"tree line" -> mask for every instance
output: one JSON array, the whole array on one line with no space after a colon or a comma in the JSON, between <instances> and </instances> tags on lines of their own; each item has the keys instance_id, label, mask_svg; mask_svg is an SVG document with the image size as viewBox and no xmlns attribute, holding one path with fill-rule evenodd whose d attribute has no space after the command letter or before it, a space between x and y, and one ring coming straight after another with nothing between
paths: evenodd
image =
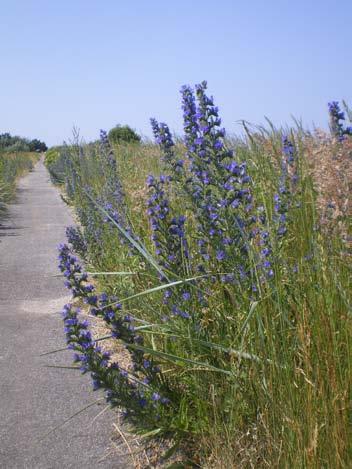
<instances>
[{"instance_id":1,"label":"tree line","mask_svg":"<svg viewBox=\"0 0 352 469\"><path fill-rule=\"evenodd\" d=\"M8 132L0 134L0 151L13 152L27 152L25 151L34 152L43 152L47 150L47 145L43 142L38 139L29 139L18 136L13 136Z\"/></svg>"}]
</instances>

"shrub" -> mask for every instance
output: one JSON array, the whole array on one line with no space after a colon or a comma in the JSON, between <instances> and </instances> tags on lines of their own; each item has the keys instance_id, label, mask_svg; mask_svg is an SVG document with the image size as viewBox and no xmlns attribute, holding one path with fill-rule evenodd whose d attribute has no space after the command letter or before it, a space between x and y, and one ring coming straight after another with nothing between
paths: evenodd
<instances>
[{"instance_id":1,"label":"shrub","mask_svg":"<svg viewBox=\"0 0 352 469\"><path fill-rule=\"evenodd\" d=\"M111 143L115 144L120 143L138 143L141 141L141 137L131 128L127 125L123 126L119 125L117 125L109 131L108 136L109 139Z\"/></svg>"},{"instance_id":2,"label":"shrub","mask_svg":"<svg viewBox=\"0 0 352 469\"><path fill-rule=\"evenodd\" d=\"M34 139L30 141L29 144L30 151L41 152L45 152L47 149L47 147L45 143L37 139Z\"/></svg>"},{"instance_id":3,"label":"shrub","mask_svg":"<svg viewBox=\"0 0 352 469\"><path fill-rule=\"evenodd\" d=\"M30 149L30 145L26 142L19 140L14 140L13 143L5 148L6 152L10 153L23 152L27 152L31 151Z\"/></svg>"},{"instance_id":4,"label":"shrub","mask_svg":"<svg viewBox=\"0 0 352 469\"><path fill-rule=\"evenodd\" d=\"M46 152L45 159L45 164L48 166L52 164L58 159L59 155L59 151L58 147L52 147Z\"/></svg>"},{"instance_id":5,"label":"shrub","mask_svg":"<svg viewBox=\"0 0 352 469\"><path fill-rule=\"evenodd\" d=\"M61 184L64 183L65 179L66 166L65 163L65 147L52 147L46 152L45 159L45 164L49 171L52 181L57 184Z\"/></svg>"},{"instance_id":6,"label":"shrub","mask_svg":"<svg viewBox=\"0 0 352 469\"><path fill-rule=\"evenodd\" d=\"M47 147L45 143L37 139L30 140L22 137L17 136L13 136L9 133L0 134L0 149L9 152L42 152L46 151Z\"/></svg>"}]
</instances>

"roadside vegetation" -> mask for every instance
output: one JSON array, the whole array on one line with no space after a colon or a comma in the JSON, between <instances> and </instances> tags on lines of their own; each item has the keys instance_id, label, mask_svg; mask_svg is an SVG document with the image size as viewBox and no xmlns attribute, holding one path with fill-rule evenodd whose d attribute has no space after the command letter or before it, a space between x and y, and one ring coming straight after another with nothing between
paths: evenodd
<instances>
[{"instance_id":1,"label":"roadside vegetation","mask_svg":"<svg viewBox=\"0 0 352 469\"><path fill-rule=\"evenodd\" d=\"M243 123L243 136L227 137L214 102L204 82L193 88L186 86L181 89L184 136L176 142L166 124L150 120L157 143L116 141L102 131L99 143L82 144L76 134L73 143L49 151L45 160L54 180L65 185L65 200L74 207L80 224L67 230L68 242L60 246L59 264L74 300L62 309L68 347L73 350L76 367L92 375L94 389L103 389L109 404L120 409L136 432L150 438L164 438L172 442L166 458L180 447L188 464L212 468L251 467L350 467L352 463L351 411L350 406L352 373L351 324L351 206L350 202L351 180L352 130L337 102L330 103L331 134L306 130L298 123L293 128L257 127ZM83 300L91 315L102 319L110 332L102 338L94 335L79 308ZM123 356L116 355L114 343L125 346Z\"/></svg>"},{"instance_id":2,"label":"roadside vegetation","mask_svg":"<svg viewBox=\"0 0 352 469\"><path fill-rule=\"evenodd\" d=\"M34 153L24 152L13 153L3 152L0 151L0 215L5 209L5 204L9 202L13 198L15 191L17 178L23 175L32 169L34 164L39 158L38 154Z\"/></svg>"},{"instance_id":3,"label":"roadside vegetation","mask_svg":"<svg viewBox=\"0 0 352 469\"><path fill-rule=\"evenodd\" d=\"M9 132L0 134L0 152L6 152L10 153L17 152L44 152L48 149L45 143L37 139L32 139L32 140L18 136L12 136Z\"/></svg>"}]
</instances>

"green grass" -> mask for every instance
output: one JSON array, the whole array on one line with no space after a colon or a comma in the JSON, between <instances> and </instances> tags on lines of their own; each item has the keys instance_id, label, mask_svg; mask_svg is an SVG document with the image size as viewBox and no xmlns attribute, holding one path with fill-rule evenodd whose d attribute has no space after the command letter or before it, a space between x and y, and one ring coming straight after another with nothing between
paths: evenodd
<instances>
[{"instance_id":1,"label":"green grass","mask_svg":"<svg viewBox=\"0 0 352 469\"><path fill-rule=\"evenodd\" d=\"M38 154L25 152L13 153L0 152L0 211L5 210L5 203L9 202L13 197L15 193L16 183L17 179L32 169L34 164L39 158Z\"/></svg>"},{"instance_id":2,"label":"green grass","mask_svg":"<svg viewBox=\"0 0 352 469\"><path fill-rule=\"evenodd\" d=\"M159 427L154 429L190 445L194 461L205 467L307 467L346 468L352 465L351 402L351 384L352 378L350 262L346 245L338 231L326 230L318 224L321 217L316 204L318 187L307 154L314 138L299 130L291 130L298 153L299 181L289 217L288 233L282 242L275 244L274 279L268 284L255 281L259 291L255 296L239 285L227 285L219 281L219 266L214 262L207 266L208 276L191 288L209 291L208 305L203 306L194 298L190 305L192 322L176 318L165 323L161 320L167 309L162 301L163 286L147 257L130 256L126 245L121 245L117 229L101 223L103 216L98 209L93 209L82 187L90 186L93 199L98 201L104 184L104 161L96 146L83 147L84 157L77 158L74 146L69 149L70 159L81 180L70 194L70 201L80 212L94 211L95 222L102 227L101 242L89 241L89 266L93 271L110 272L132 272L131 275L102 275L98 277L99 289L118 295L126 312L139 319L136 324L145 338L144 351L161 365L173 402L172 410L161 414ZM146 211L147 191L144 184L148 174L158 174L163 170L158 146L150 145L116 145L114 151L125 193L129 219L144 248L156 261ZM246 161L253 181L254 198L263 208L269 219L273 211L273 199L278 183L281 149L281 131L273 130L250 133L245 140L228 142L235 147L237 158ZM193 256L197 256L197 231L188 195L175 184L170 191L172 210L187 215L187 237ZM183 280L196 277L195 271L185 264ZM251 245L253 264L261 249L254 241ZM176 284L170 287L181 293L183 287ZM176 150L181 156L185 150L180 144ZM181 280L171 272L170 281ZM143 421L138 429L143 432Z\"/></svg>"}]
</instances>

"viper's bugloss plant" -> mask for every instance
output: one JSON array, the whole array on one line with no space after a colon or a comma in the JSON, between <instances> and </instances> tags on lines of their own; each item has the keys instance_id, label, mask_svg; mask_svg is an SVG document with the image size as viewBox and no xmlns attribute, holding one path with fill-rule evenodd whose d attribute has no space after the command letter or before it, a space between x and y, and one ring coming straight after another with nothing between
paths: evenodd
<instances>
[{"instance_id":1,"label":"viper's bugloss plant","mask_svg":"<svg viewBox=\"0 0 352 469\"><path fill-rule=\"evenodd\" d=\"M338 141L343 141L346 135L352 135L352 127L348 126L349 127L344 127L343 122L341 122L345 120L345 113L341 109L337 101L333 101L328 104L329 111L330 117L330 125L331 131L333 136L337 138Z\"/></svg>"},{"instance_id":2,"label":"viper's bugloss plant","mask_svg":"<svg viewBox=\"0 0 352 469\"><path fill-rule=\"evenodd\" d=\"M157 179L150 175L147 180L147 185L150 190L150 196L147 203L148 209L147 211L149 218L152 231L152 239L156 249L156 253L160 258L160 264L168 270L180 275L185 274L184 262L188 262L189 252L184 227L186 219L184 215L178 216L173 216L170 212L170 205L166 194L167 186L171 180L170 178L162 175Z\"/></svg>"},{"instance_id":3,"label":"viper's bugloss plant","mask_svg":"<svg viewBox=\"0 0 352 469\"><path fill-rule=\"evenodd\" d=\"M91 307L91 315L102 317L111 332L111 337L117 338L123 342L130 353L130 364L127 369L122 367L116 362L111 360L111 355L108 351L104 351L98 344L101 339L95 340L88 329L89 325L88 321L79 319L80 309L72 304L65 305L62 312L68 348L75 351L74 361L80 364L80 368L83 373L90 372L92 378L94 391L101 388L105 391L107 400L111 405L124 408L124 415L138 426L140 419L144 419L144 425L155 425L158 421L163 408L167 408L170 403L170 398L166 397L167 387L160 375L160 369L152 358L148 358L143 351L143 337L136 332L132 317L123 314L121 304L114 298L109 297L106 293L96 295L94 286L87 281L88 277L86 273L82 273L82 268L66 244L60 244L59 249L59 268L66 278L65 286L71 290L73 298L80 298ZM164 394L160 394L162 388Z\"/></svg>"},{"instance_id":4,"label":"viper's bugloss plant","mask_svg":"<svg viewBox=\"0 0 352 469\"><path fill-rule=\"evenodd\" d=\"M181 90L184 136L174 139L167 124L150 120L157 145L147 143L111 146L104 131L99 142L86 145L76 142L66 149L65 170L71 187L69 199L76 210L82 227L67 232L70 247L61 245L59 259L66 286L72 293L73 303L65 307L64 316L67 339L83 372L91 373L94 387L105 391L108 402L120 408L138 430L151 435L163 435L192 448L195 464L214 467L302 467L348 467L352 448L349 436L348 398L352 372L349 265L344 237L328 234L320 223L318 198L321 188L311 171L311 156L321 144L317 136L301 129L250 129L244 122L245 136L233 138L225 134L214 98L208 95L206 81L194 87L184 86ZM82 319L78 306L108 328L108 338L95 336L93 327ZM334 104L330 106L338 136L345 135L340 108ZM71 246L94 270L94 285L71 250ZM117 344L124 347L124 365L114 358ZM343 152L349 141L337 146L335 138L324 143Z\"/></svg>"},{"instance_id":5,"label":"viper's bugloss plant","mask_svg":"<svg viewBox=\"0 0 352 469\"><path fill-rule=\"evenodd\" d=\"M119 223L126 224L126 217L125 196L116 160L106 132L102 129L100 132L100 147L101 155L105 164L104 167L106 176L105 179L105 185L104 189L106 202L113 203L115 209L118 213Z\"/></svg>"},{"instance_id":6,"label":"viper's bugloss plant","mask_svg":"<svg viewBox=\"0 0 352 469\"><path fill-rule=\"evenodd\" d=\"M232 150L226 148L225 131L221 126L218 109L214 104L214 99L205 94L207 84L204 82L196 86L196 98L190 86L183 87L181 91L183 103L185 138L188 159L190 160L190 176L187 181L187 189L190 195L195 212L199 237L198 241L199 251L203 259L207 261L211 258L231 269L238 280L249 273L249 262L248 258L250 235L250 227L255 220L252 214L252 196L250 188L251 179L247 172L246 163L237 161Z\"/></svg>"},{"instance_id":7,"label":"viper's bugloss plant","mask_svg":"<svg viewBox=\"0 0 352 469\"><path fill-rule=\"evenodd\" d=\"M285 235L287 230L288 214L291 205L292 205L298 180L297 168L297 164L295 156L296 152L293 143L289 140L287 136L283 136L282 147L281 172L279 179L279 184L278 191L274 196L274 211L275 213L274 220L277 226L277 235L279 238Z\"/></svg>"},{"instance_id":8,"label":"viper's bugloss plant","mask_svg":"<svg viewBox=\"0 0 352 469\"><path fill-rule=\"evenodd\" d=\"M66 236L68 241L72 246L74 251L78 253L82 258L84 258L87 252L87 245L82 233L81 229L78 227L70 226L72 227L67 227L66 232Z\"/></svg>"}]
</instances>

